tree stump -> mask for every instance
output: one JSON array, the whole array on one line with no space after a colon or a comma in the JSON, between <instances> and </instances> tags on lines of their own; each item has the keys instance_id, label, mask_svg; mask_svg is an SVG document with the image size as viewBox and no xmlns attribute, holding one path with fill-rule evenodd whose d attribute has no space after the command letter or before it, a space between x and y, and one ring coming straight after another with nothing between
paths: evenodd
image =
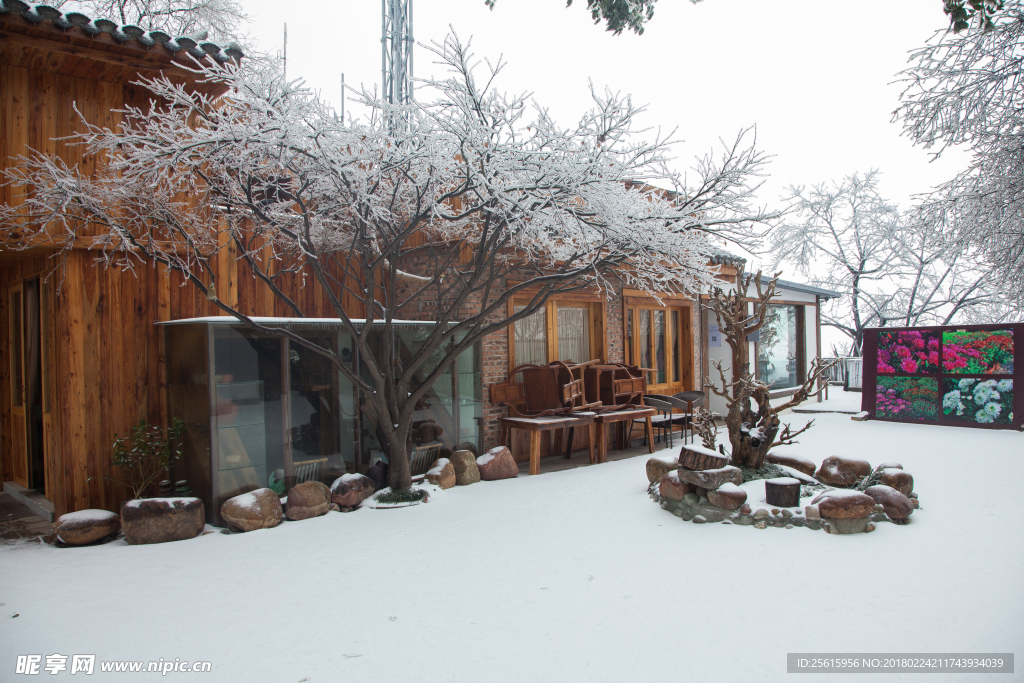
<instances>
[{"instance_id":1,"label":"tree stump","mask_svg":"<svg viewBox=\"0 0 1024 683\"><path fill-rule=\"evenodd\" d=\"M694 445L687 445L682 447L678 461L681 466L689 470L700 471L715 469L719 469L730 464L730 457L702 447Z\"/></svg>"},{"instance_id":2,"label":"tree stump","mask_svg":"<svg viewBox=\"0 0 1024 683\"><path fill-rule=\"evenodd\" d=\"M767 504L778 507L799 507L801 484L799 480L788 477L765 480L766 500Z\"/></svg>"}]
</instances>

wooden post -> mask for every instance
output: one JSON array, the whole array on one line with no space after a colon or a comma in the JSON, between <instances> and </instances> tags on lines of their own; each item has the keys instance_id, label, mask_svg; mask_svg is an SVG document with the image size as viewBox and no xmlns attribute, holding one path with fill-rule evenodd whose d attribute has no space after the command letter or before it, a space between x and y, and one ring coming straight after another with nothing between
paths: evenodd
<instances>
[{"instance_id":1,"label":"wooden post","mask_svg":"<svg viewBox=\"0 0 1024 683\"><path fill-rule=\"evenodd\" d=\"M800 481L794 478L786 477L766 480L765 484L766 496L766 503L774 506L790 508L799 506L799 502L801 486Z\"/></svg>"}]
</instances>

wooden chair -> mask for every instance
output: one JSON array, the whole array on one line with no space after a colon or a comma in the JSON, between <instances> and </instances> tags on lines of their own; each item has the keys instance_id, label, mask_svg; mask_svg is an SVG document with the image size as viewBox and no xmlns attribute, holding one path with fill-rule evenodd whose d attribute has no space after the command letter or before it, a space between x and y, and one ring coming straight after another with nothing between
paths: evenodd
<instances>
[{"instance_id":1,"label":"wooden chair","mask_svg":"<svg viewBox=\"0 0 1024 683\"><path fill-rule=\"evenodd\" d=\"M508 406L510 415L515 417L532 418L554 416L566 416L576 411L587 411L600 406L600 402L587 402L584 373L585 368L600 361L593 360L585 363L570 364L559 360L543 366L531 364L520 365L512 370L506 382L491 385L491 402ZM522 373L523 383L515 382L515 375Z\"/></svg>"},{"instance_id":2,"label":"wooden chair","mask_svg":"<svg viewBox=\"0 0 1024 683\"><path fill-rule=\"evenodd\" d=\"M686 419L684 422L684 430L688 427L690 434L690 442L693 442L694 435L693 428L694 409L703 406L706 399L704 392L698 391L686 391L675 394L670 398L681 401L687 404L686 413ZM684 444L687 443L686 438L686 431L683 432Z\"/></svg>"},{"instance_id":3,"label":"wooden chair","mask_svg":"<svg viewBox=\"0 0 1024 683\"><path fill-rule=\"evenodd\" d=\"M413 449L410 455L410 467L412 475L426 474L432 464L438 457L443 444L438 441L416 445Z\"/></svg>"},{"instance_id":4,"label":"wooden chair","mask_svg":"<svg viewBox=\"0 0 1024 683\"><path fill-rule=\"evenodd\" d=\"M293 462L294 482L293 486L308 481L318 480L322 470L328 460L327 456L322 458L312 459L303 461Z\"/></svg>"}]
</instances>

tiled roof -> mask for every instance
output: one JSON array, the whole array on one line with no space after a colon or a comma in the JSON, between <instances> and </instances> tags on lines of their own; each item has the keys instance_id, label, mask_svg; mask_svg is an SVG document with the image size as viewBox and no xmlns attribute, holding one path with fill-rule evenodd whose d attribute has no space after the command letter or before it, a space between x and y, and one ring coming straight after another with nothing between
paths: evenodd
<instances>
[{"instance_id":1,"label":"tiled roof","mask_svg":"<svg viewBox=\"0 0 1024 683\"><path fill-rule=\"evenodd\" d=\"M705 252L709 259L714 264L735 266L746 263L746 259L715 246L710 245L706 248Z\"/></svg>"},{"instance_id":2,"label":"tiled roof","mask_svg":"<svg viewBox=\"0 0 1024 683\"><path fill-rule=\"evenodd\" d=\"M184 51L200 60L208 56L221 63L239 59L245 55L236 43L221 44L205 41L205 35L173 37L161 31L146 31L137 26L131 25L120 26L116 23L107 19L95 19L77 12L63 13L57 9L44 5L31 6L20 0L0 0L0 15L11 14L18 15L31 24L51 23L55 28L65 31L76 27L89 36L98 36L104 33L108 34L118 43L147 50L158 44L173 54Z\"/></svg>"}]
</instances>

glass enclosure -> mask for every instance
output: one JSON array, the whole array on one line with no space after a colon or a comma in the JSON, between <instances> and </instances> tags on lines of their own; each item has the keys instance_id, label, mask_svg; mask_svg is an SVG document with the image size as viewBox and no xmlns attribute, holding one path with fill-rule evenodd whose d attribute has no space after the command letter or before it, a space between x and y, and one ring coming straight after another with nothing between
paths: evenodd
<instances>
[{"instance_id":1,"label":"glass enclosure","mask_svg":"<svg viewBox=\"0 0 1024 683\"><path fill-rule=\"evenodd\" d=\"M168 418L181 417L187 426L182 459L175 469L175 478L187 479L194 493L204 499L209 521L220 525L219 509L224 500L255 488L268 487L283 496L296 483L318 479L328 485L345 473L364 473L371 464L388 461L387 450L376 424L360 408L364 400L356 386L326 358L299 343L269 335L255 334L230 319L204 319L165 323L168 384ZM461 448L480 454L483 415L480 344L463 352L434 382L416 407L409 449L413 474L423 474L435 460ZM368 379L366 364L356 357L351 337L335 322L274 319L276 324L285 325L302 338L335 352L359 375ZM397 323L396 358L400 367L407 364L433 329L433 323ZM441 353L417 370L415 377L423 379L436 369Z\"/></svg>"},{"instance_id":2,"label":"glass enclosure","mask_svg":"<svg viewBox=\"0 0 1024 683\"><path fill-rule=\"evenodd\" d=\"M766 321L760 332L758 347L759 377L773 389L780 389L798 386L802 382L799 337L801 331L799 323L798 307L793 305L769 305L767 309Z\"/></svg>"}]
</instances>

